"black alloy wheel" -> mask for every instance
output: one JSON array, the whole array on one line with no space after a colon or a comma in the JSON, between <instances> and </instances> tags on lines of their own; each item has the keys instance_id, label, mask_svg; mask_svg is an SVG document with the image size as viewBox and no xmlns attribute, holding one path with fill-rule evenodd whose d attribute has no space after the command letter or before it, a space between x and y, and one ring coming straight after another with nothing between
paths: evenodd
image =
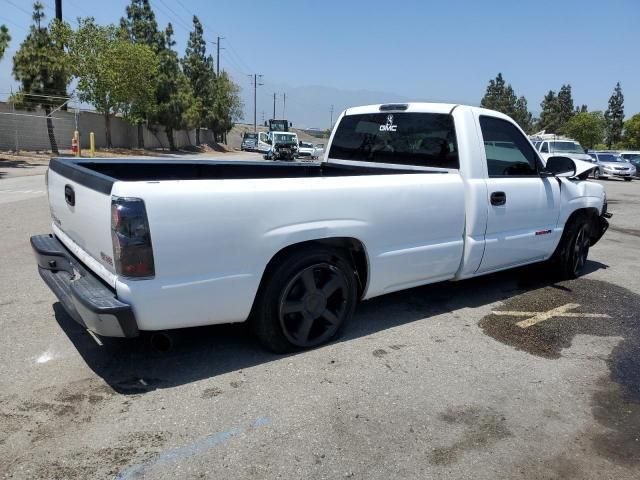
<instances>
[{"instance_id":1,"label":"black alloy wheel","mask_svg":"<svg viewBox=\"0 0 640 480\"><path fill-rule=\"evenodd\" d=\"M320 263L308 267L294 276L283 291L279 301L279 319L283 334L291 344L303 348L309 348L323 343L333 337L344 320L348 312L348 289L347 280L342 272L334 266L326 263Z\"/></svg>"},{"instance_id":2,"label":"black alloy wheel","mask_svg":"<svg viewBox=\"0 0 640 480\"><path fill-rule=\"evenodd\" d=\"M579 227L574 240L571 261L571 267L574 278L579 276L583 271L588 255L590 244L590 233L589 224L585 223Z\"/></svg>"}]
</instances>

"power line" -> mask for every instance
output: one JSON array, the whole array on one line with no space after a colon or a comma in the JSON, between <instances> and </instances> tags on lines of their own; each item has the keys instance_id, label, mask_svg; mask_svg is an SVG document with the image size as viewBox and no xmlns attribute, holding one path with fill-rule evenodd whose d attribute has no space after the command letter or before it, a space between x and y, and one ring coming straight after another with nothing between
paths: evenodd
<instances>
[{"instance_id":1,"label":"power line","mask_svg":"<svg viewBox=\"0 0 640 480\"><path fill-rule=\"evenodd\" d=\"M18 5L17 5L10 0L6 0L8 4L9 4L16 8L22 12L26 14L30 17L32 16L32 12L29 11Z\"/></svg>"},{"instance_id":2,"label":"power line","mask_svg":"<svg viewBox=\"0 0 640 480\"><path fill-rule=\"evenodd\" d=\"M26 32L30 32L28 28L18 24L15 22L9 19L4 19L3 16L0 20L2 20L2 22L6 22Z\"/></svg>"},{"instance_id":3,"label":"power line","mask_svg":"<svg viewBox=\"0 0 640 480\"><path fill-rule=\"evenodd\" d=\"M246 67L246 69L250 71L251 69L242 59L234 48L231 41L227 38L227 42L226 42L229 47L231 53L236 57L238 61Z\"/></svg>"},{"instance_id":4,"label":"power line","mask_svg":"<svg viewBox=\"0 0 640 480\"><path fill-rule=\"evenodd\" d=\"M243 75L250 75L231 58L226 52L226 50L223 50L222 54L225 59L228 60L229 64L234 66L235 68L234 69Z\"/></svg>"},{"instance_id":5,"label":"power line","mask_svg":"<svg viewBox=\"0 0 640 480\"><path fill-rule=\"evenodd\" d=\"M174 10L165 3L164 0L158 0L168 11L174 15L175 20L182 24L183 27L189 32L190 32L191 26L187 25Z\"/></svg>"}]
</instances>

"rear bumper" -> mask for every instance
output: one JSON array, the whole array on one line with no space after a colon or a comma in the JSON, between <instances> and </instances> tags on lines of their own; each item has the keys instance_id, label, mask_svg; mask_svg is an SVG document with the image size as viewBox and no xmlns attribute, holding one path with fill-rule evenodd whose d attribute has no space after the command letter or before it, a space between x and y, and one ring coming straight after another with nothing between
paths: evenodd
<instances>
[{"instance_id":1,"label":"rear bumper","mask_svg":"<svg viewBox=\"0 0 640 480\"><path fill-rule=\"evenodd\" d=\"M101 336L116 337L134 337L139 335L139 330L131 306L118 300L114 291L106 285L92 272L84 267L54 235L39 235L31 237L31 244L37 260L39 274L63 305L65 309L74 320L91 331Z\"/></svg>"}]
</instances>

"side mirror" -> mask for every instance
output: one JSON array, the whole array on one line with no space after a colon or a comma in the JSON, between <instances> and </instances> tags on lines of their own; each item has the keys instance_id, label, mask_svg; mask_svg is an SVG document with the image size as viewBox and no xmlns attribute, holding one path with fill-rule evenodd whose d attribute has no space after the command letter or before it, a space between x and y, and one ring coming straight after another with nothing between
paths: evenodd
<instances>
[{"instance_id":1,"label":"side mirror","mask_svg":"<svg viewBox=\"0 0 640 480\"><path fill-rule=\"evenodd\" d=\"M545 168L543 172L543 176L572 177L576 175L576 165L574 160L568 157L553 156L547 159Z\"/></svg>"}]
</instances>

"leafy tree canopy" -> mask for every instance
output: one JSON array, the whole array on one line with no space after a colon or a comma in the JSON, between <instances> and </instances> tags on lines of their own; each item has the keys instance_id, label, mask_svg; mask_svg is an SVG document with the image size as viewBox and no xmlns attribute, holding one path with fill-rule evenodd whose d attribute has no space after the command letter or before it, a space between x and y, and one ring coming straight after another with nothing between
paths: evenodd
<instances>
[{"instance_id":1,"label":"leafy tree canopy","mask_svg":"<svg viewBox=\"0 0 640 480\"><path fill-rule=\"evenodd\" d=\"M638 113L631 117L631 118L624 122L624 128L623 143L624 147L635 150L640 149L640 113Z\"/></svg>"},{"instance_id":2,"label":"leafy tree canopy","mask_svg":"<svg viewBox=\"0 0 640 480\"><path fill-rule=\"evenodd\" d=\"M506 83L501 73L498 73L497 77L489 81L485 94L481 101L481 106L483 107L501 112L513 118L521 127L524 131L531 131L532 127L532 115L528 110L526 97L517 97L511 85Z\"/></svg>"},{"instance_id":3,"label":"leafy tree canopy","mask_svg":"<svg viewBox=\"0 0 640 480\"><path fill-rule=\"evenodd\" d=\"M567 135L576 140L585 148L591 149L603 140L605 131L605 124L602 112L580 112L572 116L564 126L563 130Z\"/></svg>"},{"instance_id":4,"label":"leafy tree canopy","mask_svg":"<svg viewBox=\"0 0 640 480\"><path fill-rule=\"evenodd\" d=\"M3 57L7 47L11 39L11 36L9 34L8 28L3 24L4 25L0 25L0 59L1 61Z\"/></svg>"},{"instance_id":5,"label":"leafy tree canopy","mask_svg":"<svg viewBox=\"0 0 640 480\"><path fill-rule=\"evenodd\" d=\"M111 146L109 115L121 113L126 116L131 113L132 105L149 104L153 102L153 89L157 66L157 57L148 45L136 44L122 37L118 28L113 25L101 26L96 24L93 18L80 19L78 29L73 31L66 25L60 29L60 35L64 37L68 50L68 55L74 76L78 79L77 88L80 100L94 105L99 112L105 115L107 134L107 145Z\"/></svg>"}]
</instances>

